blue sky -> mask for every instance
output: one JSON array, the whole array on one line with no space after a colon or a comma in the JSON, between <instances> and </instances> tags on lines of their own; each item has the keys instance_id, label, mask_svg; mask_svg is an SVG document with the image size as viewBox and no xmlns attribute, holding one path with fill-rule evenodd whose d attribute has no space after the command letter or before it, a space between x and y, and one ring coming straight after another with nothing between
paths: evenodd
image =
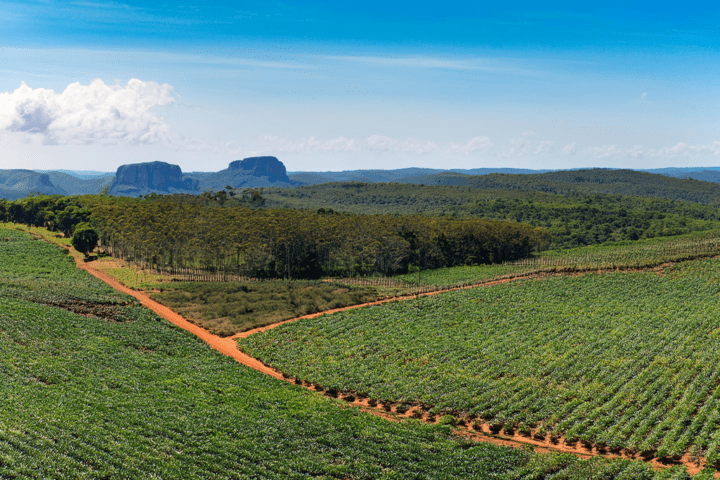
<instances>
[{"instance_id":1,"label":"blue sky","mask_svg":"<svg viewBox=\"0 0 720 480\"><path fill-rule=\"evenodd\" d=\"M278 156L291 171L421 167L448 168L511 167L528 168L718 166L720 153L717 8L672 2L517 2L510 3L462 2L207 2L206 6L175 2L112 2L0 1L0 168L61 168L111 171L125 163L160 160L178 164L185 170L219 170L235 159L260 154Z\"/></svg>"}]
</instances>

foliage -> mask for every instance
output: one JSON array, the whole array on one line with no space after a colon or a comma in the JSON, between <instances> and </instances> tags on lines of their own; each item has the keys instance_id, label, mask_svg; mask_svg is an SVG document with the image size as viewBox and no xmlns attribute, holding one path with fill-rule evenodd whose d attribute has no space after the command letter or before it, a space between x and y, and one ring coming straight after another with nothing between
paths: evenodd
<instances>
[{"instance_id":1,"label":"foliage","mask_svg":"<svg viewBox=\"0 0 720 480\"><path fill-rule=\"evenodd\" d=\"M183 282L164 283L154 286L163 290L150 294L153 298L179 312L186 318L218 335L230 335L302 315L373 301L378 296L374 289L363 288L318 281L273 281L269 282L205 282L201 283Z\"/></svg>"},{"instance_id":2,"label":"foliage","mask_svg":"<svg viewBox=\"0 0 720 480\"><path fill-rule=\"evenodd\" d=\"M11 202L0 200L0 221L21 223L29 226L33 225L47 227L48 230L63 232L67 238L71 236L76 225L88 221L90 216L90 211L80 205L82 197L69 197L42 195L38 196L31 196Z\"/></svg>"},{"instance_id":3,"label":"foliage","mask_svg":"<svg viewBox=\"0 0 720 480\"><path fill-rule=\"evenodd\" d=\"M327 214L318 212L237 207L227 208L185 203L181 197L165 197L144 202L106 199L92 208L92 217L99 231L102 245L115 256L131 260L141 265L170 273L186 268L261 278L318 278L322 276L345 276L379 274L386 275L405 272L410 263L432 268L450 265L498 262L526 257L534 247L542 247L548 240L546 231L521 224L489 220L437 218L413 216Z\"/></svg>"},{"instance_id":4,"label":"foliage","mask_svg":"<svg viewBox=\"0 0 720 480\"><path fill-rule=\"evenodd\" d=\"M493 174L469 177L468 184L476 188L526 190L575 195L594 195L601 194L628 195L697 203L716 207L720 206L720 184L688 179L679 179L656 174L627 170L595 169L586 170L566 170L534 175L506 174Z\"/></svg>"},{"instance_id":5,"label":"foliage","mask_svg":"<svg viewBox=\"0 0 720 480\"><path fill-rule=\"evenodd\" d=\"M712 464L720 453L720 372L715 368L720 360L718 312L720 308L720 259L688 262L664 269L659 277L656 272L612 273L519 282L422 298L416 301L370 307L288 324L239 341L243 350L290 375L340 390L354 390L373 399L430 405L438 412L482 416L486 421L511 427L541 424L543 432L607 446L657 452L658 457L681 455L691 447Z\"/></svg>"},{"instance_id":6,"label":"foliage","mask_svg":"<svg viewBox=\"0 0 720 480\"><path fill-rule=\"evenodd\" d=\"M83 223L76 224L72 240L72 246L78 251L87 255L90 252L94 250L98 243L99 237L97 232L87 223Z\"/></svg>"},{"instance_id":7,"label":"foliage","mask_svg":"<svg viewBox=\"0 0 720 480\"><path fill-rule=\"evenodd\" d=\"M505 183L484 183L473 186L337 183L310 186L293 189L266 189L263 194L271 207L294 208L330 208L341 212L362 213L406 213L488 218L517 221L548 228L555 248L676 235L720 227L720 213L716 205L704 205L674 198L656 198L665 191L648 191L628 185L599 191L581 188L584 183L567 184L565 188L543 189L540 175L499 175ZM692 181L690 187L705 183ZM668 179L672 182L688 182ZM639 197L642 192L648 197Z\"/></svg>"},{"instance_id":8,"label":"foliage","mask_svg":"<svg viewBox=\"0 0 720 480\"><path fill-rule=\"evenodd\" d=\"M115 293L84 271L70 272L71 259L61 250L22 233L1 228L0 259L3 289L0 293L0 395L4 401L0 414L0 478L259 478L278 479L323 478L392 479L437 478L519 479L562 474L564 478L589 478L586 471L605 472L601 478L621 478L622 472L632 472L636 478L652 478L652 467L639 462L594 460L592 465L567 455L544 455L482 443L473 444L451 434L448 427L389 422L351 408L338 408L337 402L255 372L214 351L193 336L157 318L145 308L126 306L131 321L120 323L74 314L64 309L32 302L58 296L91 302L103 300L125 302L131 298ZM7 293L27 290L22 298Z\"/></svg>"},{"instance_id":9,"label":"foliage","mask_svg":"<svg viewBox=\"0 0 720 480\"><path fill-rule=\"evenodd\" d=\"M118 293L103 283L97 281L86 273L77 269L75 263L65 250L49 244L41 240L32 239L25 233L0 227L0 257L2 261L0 271L0 296L7 298L12 297L47 304L59 304L77 301L88 301L105 304L120 304L132 300Z\"/></svg>"}]
</instances>

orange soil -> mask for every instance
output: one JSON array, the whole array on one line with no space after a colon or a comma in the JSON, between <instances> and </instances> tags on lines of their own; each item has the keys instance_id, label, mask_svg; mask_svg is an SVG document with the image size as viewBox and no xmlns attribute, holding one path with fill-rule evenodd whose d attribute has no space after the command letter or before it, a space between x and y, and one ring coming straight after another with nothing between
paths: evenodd
<instances>
[{"instance_id":1,"label":"orange soil","mask_svg":"<svg viewBox=\"0 0 720 480\"><path fill-rule=\"evenodd\" d=\"M260 327L242 332L229 337L231 340L245 338L256 333L261 333L287 323L295 322L299 320L315 318L324 315L331 314L365 307L378 305L391 302L412 300L418 297L432 296L447 292L500 284L522 279L529 278L525 276L519 276L517 277L497 280L460 287L456 287L440 290L418 294L413 294L393 297L375 301L338 308L301 316Z\"/></svg>"},{"instance_id":2,"label":"orange soil","mask_svg":"<svg viewBox=\"0 0 720 480\"><path fill-rule=\"evenodd\" d=\"M394 421L410 418L414 418L427 423L437 423L438 419L430 416L416 405L404 413L397 412L397 405L372 404L366 399L358 399L350 391L331 395L320 386L287 377L279 371L240 351L235 341L238 338L244 338L254 333L262 332L282 324L308 318L373 305L416 298L416 295L402 296L364 304L330 310L288 320L241 333L232 337L219 337L188 321L172 310L153 300L143 292L130 289L104 272L94 268L91 263L85 263L80 258L76 258L77 267L85 270L117 290L135 298L143 305L177 326L194 334L220 353L235 359L242 364L277 379L296 384L310 390L340 399L368 413ZM611 451L591 445L586 445L579 442L569 444L562 438L540 438L536 436L537 429L532 429L529 435L523 435L517 432L492 433L490 424L476 422L471 425L455 427L454 432L459 435L472 440L519 448L531 445L537 452L563 452L586 458L597 456L643 460L650 463L656 469L663 468L674 465L684 465L692 476L705 467L704 459L698 461L692 459L688 453L680 459L672 461L632 453L622 450ZM448 291L500 284L527 277L518 277L440 291L426 293L419 296L436 295ZM714 476L720 479L720 471Z\"/></svg>"},{"instance_id":3,"label":"orange soil","mask_svg":"<svg viewBox=\"0 0 720 480\"><path fill-rule=\"evenodd\" d=\"M246 338L255 333L261 333L287 323L295 322L299 320L315 318L324 315L329 314L392 302L411 300L420 297L433 296L444 293L461 290L490 286L507 283L514 281L532 279L541 279L558 276L575 276L589 274L595 274L622 271L641 271L653 270L660 274L663 268L673 265L671 263L666 263L659 266L646 269L627 268L625 269L584 269L580 270L574 269L567 270L559 269L556 271L534 272L523 274L519 274L512 277L482 282L469 285L449 288L417 294L411 294L387 298L381 300L338 308L297 317L238 333L230 337L232 339L239 339Z\"/></svg>"}]
</instances>

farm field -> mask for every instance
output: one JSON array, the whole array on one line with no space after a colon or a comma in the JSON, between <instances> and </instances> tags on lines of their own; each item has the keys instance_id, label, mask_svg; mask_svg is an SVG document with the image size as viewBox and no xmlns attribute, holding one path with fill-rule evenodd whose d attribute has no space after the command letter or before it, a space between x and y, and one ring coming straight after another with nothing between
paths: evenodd
<instances>
[{"instance_id":1,"label":"farm field","mask_svg":"<svg viewBox=\"0 0 720 480\"><path fill-rule=\"evenodd\" d=\"M217 353L188 333L156 318L153 314L76 267L66 252L19 232L0 228L0 285L0 393L4 402L0 414L0 478L415 478L466 478L509 479L532 478L688 478L682 467L655 472L645 463L604 459L580 460L569 455L545 455L483 443L470 443L452 434L449 425L424 425L416 421L390 422L250 370ZM89 308L81 313L70 312L71 304Z\"/></svg>"},{"instance_id":2,"label":"farm field","mask_svg":"<svg viewBox=\"0 0 720 480\"><path fill-rule=\"evenodd\" d=\"M688 452L713 464L720 458L720 372L716 368L720 360L720 259L684 262L657 271L592 274L521 281L484 288L452 292L408 302L394 303L299 321L239 341L242 350L289 375L342 391L353 391L379 401L422 405L433 414L449 414L511 430L538 428L536 433L665 457L680 456Z\"/></svg>"},{"instance_id":3,"label":"farm field","mask_svg":"<svg viewBox=\"0 0 720 480\"><path fill-rule=\"evenodd\" d=\"M155 287L163 290L150 293L153 299L175 310L188 319L217 335L226 336L295 317L327 310L374 301L379 297L375 289L318 281L271 281L267 282L179 282L165 283Z\"/></svg>"},{"instance_id":4,"label":"farm field","mask_svg":"<svg viewBox=\"0 0 720 480\"><path fill-rule=\"evenodd\" d=\"M605 269L633 269L654 267L669 262L683 261L688 259L712 257L720 254L720 231L713 230L674 237L664 237L634 241L619 242L615 244L595 245L543 252L518 261L501 264L450 267L421 271L419 286L425 291L457 287L508 278L514 278L532 274L581 271ZM405 291L411 293L418 288L418 273L409 273L392 277L406 285Z\"/></svg>"}]
</instances>

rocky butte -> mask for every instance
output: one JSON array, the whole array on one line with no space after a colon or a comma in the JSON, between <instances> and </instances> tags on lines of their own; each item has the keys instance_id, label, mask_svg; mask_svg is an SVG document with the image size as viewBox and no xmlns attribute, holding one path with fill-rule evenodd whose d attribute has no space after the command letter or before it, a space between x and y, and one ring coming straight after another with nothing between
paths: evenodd
<instances>
[{"instance_id":1,"label":"rocky butte","mask_svg":"<svg viewBox=\"0 0 720 480\"><path fill-rule=\"evenodd\" d=\"M244 170L246 174L252 175L258 177L268 177L269 182L280 182L289 183L290 181L283 163L273 156L261 156L259 157L251 157L241 160L232 161L229 165L229 170Z\"/></svg>"},{"instance_id":2,"label":"rocky butte","mask_svg":"<svg viewBox=\"0 0 720 480\"><path fill-rule=\"evenodd\" d=\"M126 195L135 196L152 192L165 193L196 193L199 186L199 180L190 177L184 176L179 166L157 161L145 163L122 165L117 170L115 180L110 188L109 193L113 195Z\"/></svg>"}]
</instances>

